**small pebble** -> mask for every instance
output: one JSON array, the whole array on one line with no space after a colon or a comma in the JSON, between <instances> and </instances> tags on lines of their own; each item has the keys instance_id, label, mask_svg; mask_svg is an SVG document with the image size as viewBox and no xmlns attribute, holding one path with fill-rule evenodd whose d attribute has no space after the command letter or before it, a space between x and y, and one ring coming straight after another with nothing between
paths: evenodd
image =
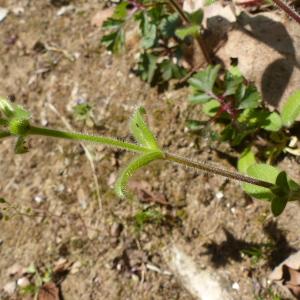
<instances>
[{"instance_id":1,"label":"small pebble","mask_svg":"<svg viewBox=\"0 0 300 300\"><path fill-rule=\"evenodd\" d=\"M22 288L26 287L30 285L30 282L27 277L22 277L17 280L17 285Z\"/></svg>"},{"instance_id":2,"label":"small pebble","mask_svg":"<svg viewBox=\"0 0 300 300\"><path fill-rule=\"evenodd\" d=\"M34 201L38 204L40 204L45 201L45 197L42 195L38 195L34 196Z\"/></svg>"},{"instance_id":3,"label":"small pebble","mask_svg":"<svg viewBox=\"0 0 300 300\"><path fill-rule=\"evenodd\" d=\"M0 8L0 22L2 22L6 17L8 13L8 9L1 7Z\"/></svg>"},{"instance_id":4,"label":"small pebble","mask_svg":"<svg viewBox=\"0 0 300 300\"><path fill-rule=\"evenodd\" d=\"M236 282L235 281L232 285L232 289L237 290L241 289L240 288L239 284Z\"/></svg>"},{"instance_id":5,"label":"small pebble","mask_svg":"<svg viewBox=\"0 0 300 300\"><path fill-rule=\"evenodd\" d=\"M216 193L216 197L218 200L222 200L220 199L224 198L224 196L223 192L220 191Z\"/></svg>"}]
</instances>

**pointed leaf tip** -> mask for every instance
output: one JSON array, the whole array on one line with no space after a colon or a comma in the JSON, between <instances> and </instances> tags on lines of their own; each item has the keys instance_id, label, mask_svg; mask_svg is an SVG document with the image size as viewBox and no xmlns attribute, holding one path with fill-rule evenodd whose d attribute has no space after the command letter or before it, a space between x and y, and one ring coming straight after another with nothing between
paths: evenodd
<instances>
[{"instance_id":1,"label":"pointed leaf tip","mask_svg":"<svg viewBox=\"0 0 300 300\"><path fill-rule=\"evenodd\" d=\"M144 146L150 150L160 151L160 149L156 139L154 135L149 128L143 118L143 115L147 113L144 107L139 107L135 112L131 119L130 124L130 130L132 134L136 140L140 145Z\"/></svg>"}]
</instances>

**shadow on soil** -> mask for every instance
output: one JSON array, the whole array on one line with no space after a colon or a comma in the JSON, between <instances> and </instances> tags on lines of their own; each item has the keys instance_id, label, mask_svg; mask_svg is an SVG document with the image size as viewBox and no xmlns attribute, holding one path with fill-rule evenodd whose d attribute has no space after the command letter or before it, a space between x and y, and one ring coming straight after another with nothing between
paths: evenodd
<instances>
[{"instance_id":1,"label":"shadow on soil","mask_svg":"<svg viewBox=\"0 0 300 300\"><path fill-rule=\"evenodd\" d=\"M224 241L220 243L213 242L205 244L204 246L207 250L200 254L210 255L212 264L217 268L222 267L231 262L232 261L240 262L243 260L242 253L257 260L264 259L269 267L273 268L279 264L292 253L297 250L289 245L283 231L279 229L276 222L270 222L264 226L263 230L269 239L269 243L256 243L244 241L237 238L225 228L223 229L226 237Z\"/></svg>"},{"instance_id":2,"label":"shadow on soil","mask_svg":"<svg viewBox=\"0 0 300 300\"><path fill-rule=\"evenodd\" d=\"M222 41L226 43L228 32L233 29L241 31L252 38L257 40L271 48L280 54L282 57L275 60L267 66L262 75L261 84L263 99L270 104L277 107L288 84L295 67L299 68L299 64L297 63L295 47L292 39L284 25L267 17L262 15L250 16L245 13L241 13L237 18L236 23L231 23L221 16L212 17L208 19L208 25L207 40L209 43L212 50Z\"/></svg>"}]
</instances>

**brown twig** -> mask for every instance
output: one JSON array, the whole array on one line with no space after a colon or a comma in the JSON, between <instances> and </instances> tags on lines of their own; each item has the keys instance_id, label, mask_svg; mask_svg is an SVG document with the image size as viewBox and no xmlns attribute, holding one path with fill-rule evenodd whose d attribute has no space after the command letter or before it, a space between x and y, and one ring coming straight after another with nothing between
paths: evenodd
<instances>
[{"instance_id":1,"label":"brown twig","mask_svg":"<svg viewBox=\"0 0 300 300\"><path fill-rule=\"evenodd\" d=\"M196 37L196 41L207 62L209 64L213 64L213 62L211 58L210 52L205 44L203 39L200 34ZM179 14L184 23L189 24L190 24L190 22L186 15L176 0L168 0L168 1L173 9ZM201 27L201 24L198 25Z\"/></svg>"}]
</instances>

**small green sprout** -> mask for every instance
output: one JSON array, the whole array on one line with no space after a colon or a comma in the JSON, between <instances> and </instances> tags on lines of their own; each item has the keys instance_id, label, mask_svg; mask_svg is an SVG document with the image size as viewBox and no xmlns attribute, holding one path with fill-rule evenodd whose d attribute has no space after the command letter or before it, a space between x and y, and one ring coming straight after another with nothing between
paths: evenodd
<instances>
[{"instance_id":1,"label":"small green sprout","mask_svg":"<svg viewBox=\"0 0 300 300\"><path fill-rule=\"evenodd\" d=\"M30 114L25 110L19 106L14 105L4 98L0 98L0 104L1 122L0 127L2 134L1 138L12 137L17 137L16 153L24 153L23 148L23 144L27 137L37 135L83 142L93 142L137 153L139 153L122 171L116 183L115 189L116 193L119 197L124 198L128 195L126 189L128 181L135 172L153 161L160 160L164 160L181 164L188 167L193 168L243 182L243 188L247 193L256 198L271 201L272 212L276 216L282 212L288 201L300 200L300 186L283 172L274 167L264 164L256 164L254 159L250 152L246 153L240 160L240 171L247 174L234 172L212 165L205 161L195 161L176 155L167 152L161 148L155 136L149 128L143 117L146 112L144 108L138 108L133 115L130 121L130 130L137 143L131 143L112 138L101 136L88 135L83 133L69 132L46 128L33 126L30 122Z\"/></svg>"}]
</instances>

